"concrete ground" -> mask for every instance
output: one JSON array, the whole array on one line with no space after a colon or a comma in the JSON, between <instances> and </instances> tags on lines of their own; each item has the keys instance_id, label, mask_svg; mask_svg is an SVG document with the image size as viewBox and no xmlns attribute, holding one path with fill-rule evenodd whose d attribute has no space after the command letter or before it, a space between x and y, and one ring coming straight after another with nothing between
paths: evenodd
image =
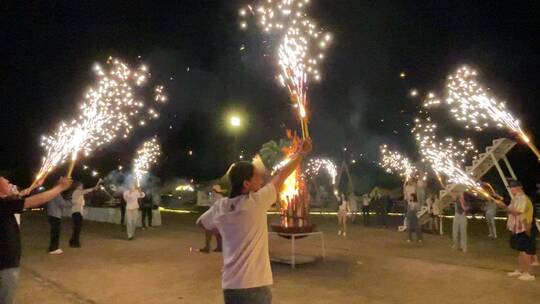
<instances>
[{"instance_id":1,"label":"concrete ground","mask_svg":"<svg viewBox=\"0 0 540 304\"><path fill-rule=\"evenodd\" d=\"M326 235L327 257L325 262L303 265L293 270L288 265L273 264L275 284L273 288L274 303L437 303L532 303L540 298L540 279L535 282L523 282L505 275L515 267L515 254L507 246L507 232L502 232L504 223L500 222L501 239L495 240L488 239L485 224L480 220L470 221L469 252L465 254L450 249L451 242L448 236L425 235L424 244L405 242L406 235L389 229L364 227L359 224L349 225L348 237L338 237L335 217L316 216L312 218ZM24 214L22 223L23 253L20 284L15 303L163 303L222 303L220 284L221 254L202 254L190 249L201 246L203 235L194 225L196 215L163 213L164 226L148 231L138 230L134 241L127 241L119 225L85 222L82 235L82 249L72 249L66 246L72 223L64 219L61 245L65 253L59 256L48 256L48 226L46 217L41 211ZM303 254L319 254L319 238L308 238L298 242ZM275 254L286 253L289 245L285 239L271 238L270 249Z\"/></svg>"}]
</instances>

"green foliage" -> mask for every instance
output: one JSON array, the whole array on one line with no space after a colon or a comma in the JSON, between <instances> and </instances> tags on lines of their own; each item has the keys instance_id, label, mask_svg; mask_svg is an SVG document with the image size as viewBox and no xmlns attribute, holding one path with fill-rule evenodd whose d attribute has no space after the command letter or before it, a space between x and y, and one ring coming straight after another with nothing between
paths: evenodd
<instances>
[{"instance_id":1,"label":"green foliage","mask_svg":"<svg viewBox=\"0 0 540 304\"><path fill-rule=\"evenodd\" d=\"M284 158L283 148L291 146L291 141L288 139L279 139L279 143L273 140L263 144L258 154L259 154L266 168L270 170Z\"/></svg>"}]
</instances>

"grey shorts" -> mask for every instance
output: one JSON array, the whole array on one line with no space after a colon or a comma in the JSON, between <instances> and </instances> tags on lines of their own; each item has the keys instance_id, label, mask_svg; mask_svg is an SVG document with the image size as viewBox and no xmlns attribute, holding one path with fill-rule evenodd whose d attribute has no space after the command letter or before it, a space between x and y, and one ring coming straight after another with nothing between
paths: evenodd
<instances>
[{"instance_id":1,"label":"grey shorts","mask_svg":"<svg viewBox=\"0 0 540 304\"><path fill-rule=\"evenodd\" d=\"M224 296L224 300L225 304L271 304L272 298L271 290L270 286L264 286L260 287L244 289L227 289L223 290Z\"/></svg>"}]
</instances>

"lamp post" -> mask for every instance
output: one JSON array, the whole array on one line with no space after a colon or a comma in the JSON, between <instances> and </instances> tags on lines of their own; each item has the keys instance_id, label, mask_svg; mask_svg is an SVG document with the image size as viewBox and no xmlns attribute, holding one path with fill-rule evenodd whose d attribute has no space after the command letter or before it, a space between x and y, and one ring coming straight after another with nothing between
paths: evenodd
<instances>
[{"instance_id":1,"label":"lamp post","mask_svg":"<svg viewBox=\"0 0 540 304\"><path fill-rule=\"evenodd\" d=\"M236 161L238 158L238 146L237 148L238 142L237 144L238 136L238 131L239 133L241 126L242 128L242 120L240 116L236 115L231 115L229 121L230 126L234 136L233 149L234 156L233 161Z\"/></svg>"}]
</instances>

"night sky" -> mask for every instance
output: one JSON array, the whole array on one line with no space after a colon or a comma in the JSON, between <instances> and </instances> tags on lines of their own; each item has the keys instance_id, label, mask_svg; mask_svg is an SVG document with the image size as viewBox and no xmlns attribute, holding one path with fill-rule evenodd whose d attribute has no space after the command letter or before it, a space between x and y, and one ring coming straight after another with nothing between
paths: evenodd
<instances>
[{"instance_id":1,"label":"night sky","mask_svg":"<svg viewBox=\"0 0 540 304\"><path fill-rule=\"evenodd\" d=\"M10 1L0 4L0 66L1 126L0 171L21 184L28 182L39 167L42 150L39 145L40 135L53 131L60 120L74 113L85 88L92 82L91 66L96 62L104 62L110 54L133 63L145 62L150 66L153 77L165 85L169 99L160 119L143 129L138 129L130 139L106 147L82 162L105 173L120 164L129 167L135 148L146 138L158 133L164 147L164 156L154 174L164 178L185 177L206 180L221 176L231 161L234 137L225 127L225 113L232 109L246 113L248 126L237 138L237 146L249 157L266 141L283 137L286 129L297 127L286 91L274 80L276 66L272 56L272 46L265 43L253 25L247 32L239 29L238 9L245 1L192 0L188 1ZM386 142L416 158L415 143L407 123L412 123L421 101L407 95L413 87L423 93L442 90L446 76L462 64L471 64L480 71L482 81L521 118L526 129L540 138L538 74L540 70L538 39L540 32L540 6L532 1L392 1L314 0L311 13L325 29L333 33L334 42L322 67L323 81L310 87L314 154L333 158L336 162L358 160L351 168L361 188L393 182L376 167L379 145ZM540 167L530 151L521 145L512 151L510 158L518 174L529 186L540 180ZM509 134L503 131L468 133L456 124L444 110L434 113L443 135L472 136L479 147L483 147L492 139ZM408 73L405 79L398 77L401 71ZM87 179L79 169L77 177Z\"/></svg>"}]
</instances>

